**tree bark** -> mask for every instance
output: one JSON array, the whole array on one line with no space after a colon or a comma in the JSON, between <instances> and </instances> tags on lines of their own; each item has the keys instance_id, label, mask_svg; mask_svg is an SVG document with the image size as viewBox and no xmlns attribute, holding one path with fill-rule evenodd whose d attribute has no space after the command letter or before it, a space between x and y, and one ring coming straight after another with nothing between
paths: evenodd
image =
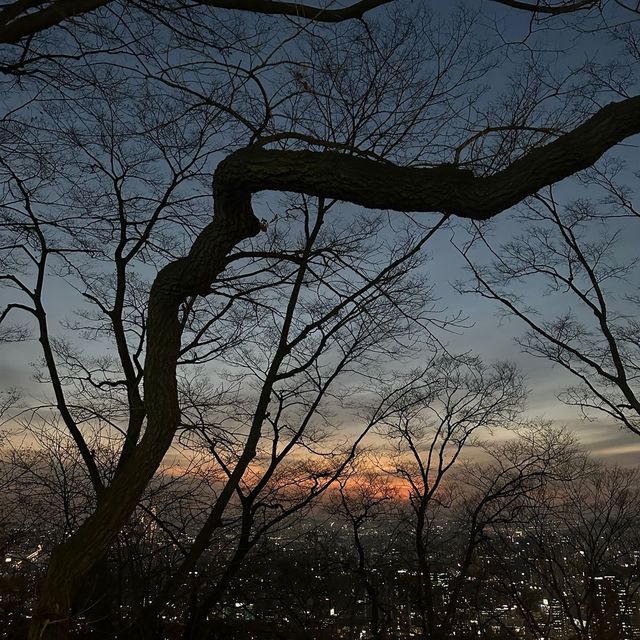
<instances>
[{"instance_id":1,"label":"tree bark","mask_svg":"<svg viewBox=\"0 0 640 640\"><path fill-rule=\"evenodd\" d=\"M609 149L629 136L640 133L640 95L606 105L572 131L564 134L545 146L533 149L501 171L486 177L475 176L471 170L447 164L432 168L404 167L332 151L294 151L248 147L232 154L221 163L216 172L217 179L236 188L252 193L267 190L294 192L344 201L374 209L387 209L405 212L439 212L476 220L489 219L542 189L591 166Z\"/></svg>"},{"instance_id":2,"label":"tree bark","mask_svg":"<svg viewBox=\"0 0 640 640\"><path fill-rule=\"evenodd\" d=\"M29 640L40 640L66 637L76 595L84 577L106 553L121 527L131 516L148 483L171 444L180 417L176 378L176 365L180 347L181 327L178 315L180 304L189 296L208 293L212 280L224 269L226 255L239 241L258 233L260 226L251 209L250 198L241 194L218 190L214 220L197 238L188 256L169 264L158 273L150 293L147 329L148 337L145 365L145 403L147 411L147 428L139 446L117 472L110 486L104 490L96 510L70 538L54 550L40 594L29 634Z\"/></svg>"}]
</instances>

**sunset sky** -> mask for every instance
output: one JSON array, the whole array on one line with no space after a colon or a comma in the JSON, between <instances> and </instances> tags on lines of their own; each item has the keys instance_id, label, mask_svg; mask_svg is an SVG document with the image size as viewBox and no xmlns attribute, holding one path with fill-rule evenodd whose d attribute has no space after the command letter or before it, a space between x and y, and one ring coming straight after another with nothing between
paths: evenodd
<instances>
[{"instance_id":1,"label":"sunset sky","mask_svg":"<svg viewBox=\"0 0 640 640\"><path fill-rule=\"evenodd\" d=\"M469 328L459 335L450 335L446 339L451 350L458 353L470 350L482 356L486 360L515 360L525 375L530 392L526 414L551 420L558 426L565 425L579 435L580 441L602 459L627 465L635 465L640 459L640 439L604 419L582 420L575 408L565 406L555 398L558 392L571 383L570 375L547 362L522 354L513 339L524 331L521 322L498 317L496 304L472 296L458 294L452 285L457 280L466 278L462 260L450 243L452 239L457 243L464 234L462 223L455 223L456 231L451 228L441 230L425 249L433 257L425 272L434 284L442 306L454 312L459 310L469 318ZM0 383L5 387L18 387L35 396L43 394L43 387L34 383L28 363L39 361L38 342L2 345ZM575 43L566 51L547 56L546 62L551 65L555 59L558 73L588 54L595 59L623 55L617 50L618 45L596 36L592 39L586 37ZM529 15L494 5L479 18L489 25L494 18L506 39L525 40L532 24ZM51 275L46 293L49 316L55 323L64 318L76 303L75 293L59 278ZM496 246L507 240L518 230L518 224L507 211L490 224ZM539 289L526 293L544 318L562 312L558 297L544 297ZM587 196L582 185L575 179L568 179L556 188L562 203ZM618 247L620 260L635 260L637 252L637 239L632 230L625 234L624 228ZM638 139L634 138L619 146L612 154L633 164L638 155ZM491 77L493 82L492 90L497 94L505 90L506 77L494 72ZM270 196L260 196L256 209L268 216ZM556 37L552 31L528 36L540 43Z\"/></svg>"}]
</instances>

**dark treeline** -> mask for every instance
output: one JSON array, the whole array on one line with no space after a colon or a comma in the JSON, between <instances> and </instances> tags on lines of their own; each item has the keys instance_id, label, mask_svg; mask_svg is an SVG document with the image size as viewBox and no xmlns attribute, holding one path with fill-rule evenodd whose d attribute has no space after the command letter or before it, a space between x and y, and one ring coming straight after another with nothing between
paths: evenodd
<instances>
[{"instance_id":1,"label":"dark treeline","mask_svg":"<svg viewBox=\"0 0 640 640\"><path fill-rule=\"evenodd\" d=\"M100 575L89 585L71 631L72 637L134 638L141 619L156 638L451 638L635 638L640 632L640 485L637 471L594 463L566 433L535 424L499 447L490 446L482 463L459 458L440 475L441 460L422 476L410 447L357 455L331 488L315 502L283 519L284 503L300 501L300 489L289 475L283 478L273 516L249 514L242 499L232 501L226 520L191 571L183 578L170 602L161 600L186 549L192 545L219 485L183 451L181 473L175 467L160 475L113 548ZM6 451L3 466L1 605L4 619L3 638L20 638L26 631L49 554L91 507L91 491L71 444L52 438L45 447ZM441 445L441 434L434 428L429 444Z\"/></svg>"}]
</instances>

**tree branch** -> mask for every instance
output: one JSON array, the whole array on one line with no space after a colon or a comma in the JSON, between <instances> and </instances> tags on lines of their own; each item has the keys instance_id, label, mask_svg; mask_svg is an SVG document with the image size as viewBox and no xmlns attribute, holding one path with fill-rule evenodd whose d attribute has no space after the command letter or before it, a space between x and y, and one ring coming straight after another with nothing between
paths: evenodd
<instances>
[{"instance_id":1,"label":"tree branch","mask_svg":"<svg viewBox=\"0 0 640 640\"><path fill-rule=\"evenodd\" d=\"M319 22L337 23L353 19L361 19L364 14L378 7L394 1L395 0L361 0L347 7L342 8L330 9L294 2L280 2L269 0L201 0L201 4L221 8L245 11L256 13L283 15L299 17Z\"/></svg>"},{"instance_id":2,"label":"tree branch","mask_svg":"<svg viewBox=\"0 0 640 640\"><path fill-rule=\"evenodd\" d=\"M523 2L516 0L490 0L490 1L513 8L530 12L551 15L557 15L575 12L586 9L589 9L600 4L600 0L576 0L572 2L564 3L557 5L549 5L538 2L532 3Z\"/></svg>"},{"instance_id":3,"label":"tree branch","mask_svg":"<svg viewBox=\"0 0 640 640\"><path fill-rule=\"evenodd\" d=\"M4 18L3 23L0 27L0 43L14 44L26 37L36 34L60 23L72 17L90 12L99 7L109 4L110 0L58 0L41 9L14 19L6 19L11 16L11 9L22 2L16 2L3 10L4 15L0 14L0 18Z\"/></svg>"},{"instance_id":4,"label":"tree branch","mask_svg":"<svg viewBox=\"0 0 640 640\"><path fill-rule=\"evenodd\" d=\"M97 8L110 4L111 0L57 0L38 10L24 14L26 10L41 3L36 1L18 0L0 11L0 43L14 44L25 38L57 25L70 18L90 12ZM218 8L265 14L293 16L319 22L337 23L353 19L361 19L364 14L379 6L387 4L394 0L361 0L348 7L333 9L327 9L316 6L292 2L273 2L269 0L201 0L198 4ZM152 1L151 5L156 5L156 11L162 7Z\"/></svg>"},{"instance_id":5,"label":"tree branch","mask_svg":"<svg viewBox=\"0 0 640 640\"><path fill-rule=\"evenodd\" d=\"M221 193L235 193L239 204L242 199L263 190L286 191L346 201L369 208L421 212L438 212L479 220L491 218L541 189L591 166L609 149L629 136L640 133L640 95L604 107L572 131L562 135L549 144L532 150L500 172L486 177L476 177L470 170L448 165L432 168L402 167L329 151L297 151L248 147L235 152L219 164L215 176L216 192Z\"/></svg>"}]
</instances>

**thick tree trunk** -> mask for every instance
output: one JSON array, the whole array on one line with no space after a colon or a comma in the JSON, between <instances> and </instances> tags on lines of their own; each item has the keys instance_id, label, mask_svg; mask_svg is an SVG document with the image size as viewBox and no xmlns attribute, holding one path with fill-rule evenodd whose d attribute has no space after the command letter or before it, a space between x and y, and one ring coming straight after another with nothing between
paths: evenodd
<instances>
[{"instance_id":1,"label":"thick tree trunk","mask_svg":"<svg viewBox=\"0 0 640 640\"><path fill-rule=\"evenodd\" d=\"M181 327L178 316L181 303L189 296L207 293L214 278L223 270L227 254L239 241L259 232L259 224L251 209L249 194L217 192L216 214L212 223L206 227L197 239L189 255L170 264L160 271L151 290L147 323L148 337L145 365L145 403L147 411L147 428L140 444L115 475L112 483L104 492L95 511L69 539L54 550L46 577L43 583L29 634L29 640L51 640L66 637L78 590L84 578L104 556L121 527L131 516L149 481L155 472L171 443L179 421L179 411L176 377L176 364L180 347Z\"/></svg>"},{"instance_id":2,"label":"thick tree trunk","mask_svg":"<svg viewBox=\"0 0 640 640\"><path fill-rule=\"evenodd\" d=\"M105 555L96 565L88 581L90 584L88 600L85 605L89 611L89 618L93 621L92 625L93 637L97 640L113 640L115 628L114 624L117 619L117 610L115 610L115 588L113 576Z\"/></svg>"}]
</instances>

